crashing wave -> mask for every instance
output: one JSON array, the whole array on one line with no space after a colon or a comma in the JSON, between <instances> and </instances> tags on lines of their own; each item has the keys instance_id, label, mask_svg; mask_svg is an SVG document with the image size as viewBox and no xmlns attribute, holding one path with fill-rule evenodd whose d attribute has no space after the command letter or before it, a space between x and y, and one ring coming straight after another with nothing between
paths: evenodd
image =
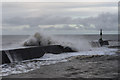
<instances>
[{"instance_id":1,"label":"crashing wave","mask_svg":"<svg viewBox=\"0 0 120 80\"><path fill-rule=\"evenodd\" d=\"M65 38L67 39L64 38L54 37L50 35L44 34L44 32L40 32L38 33L39 32L36 33L28 39L23 43L23 46L41 46L56 45L60 45L64 47L69 47L73 49L71 50L79 51L84 50L88 49L87 50L91 48L91 47L88 41L84 40L77 41L74 39L69 39Z\"/></svg>"}]
</instances>

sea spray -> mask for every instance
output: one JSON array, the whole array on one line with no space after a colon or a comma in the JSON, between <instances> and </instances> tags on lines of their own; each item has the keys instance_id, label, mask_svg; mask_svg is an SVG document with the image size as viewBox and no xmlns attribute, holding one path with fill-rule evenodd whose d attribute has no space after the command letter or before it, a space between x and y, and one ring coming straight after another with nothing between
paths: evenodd
<instances>
[{"instance_id":1,"label":"sea spray","mask_svg":"<svg viewBox=\"0 0 120 80\"><path fill-rule=\"evenodd\" d=\"M26 46L41 46L56 45L60 45L64 47L69 47L76 51L86 50L90 50L91 46L87 40L83 39L78 40L73 38L64 38L66 37L63 38L50 35L47 34L42 31L38 32L33 35L28 39L25 41L23 45Z\"/></svg>"}]
</instances>

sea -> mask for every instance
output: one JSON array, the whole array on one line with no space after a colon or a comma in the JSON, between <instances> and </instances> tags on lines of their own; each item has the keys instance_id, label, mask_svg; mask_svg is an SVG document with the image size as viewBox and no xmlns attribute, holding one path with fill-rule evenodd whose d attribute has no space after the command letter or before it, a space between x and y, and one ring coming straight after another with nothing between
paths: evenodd
<instances>
[{"instance_id":1,"label":"sea","mask_svg":"<svg viewBox=\"0 0 120 80\"><path fill-rule=\"evenodd\" d=\"M13 74L28 73L30 71L35 70L39 68L44 65L57 64L55 63L63 62L67 62L69 57L75 56L86 55L116 55L116 51L119 49L113 48L108 48L107 46L99 47L92 47L88 44L85 44L90 42L93 41L97 41L100 37L100 36L96 34L97 35L93 34L95 35L90 34L92 35L53 35L52 38L56 38L61 41L65 42L69 41L74 44L72 45L73 47L78 49L78 52L67 53L55 54L51 54L53 53L46 54L42 57L41 58L37 58L29 60L24 60L26 61L12 63L6 64L1 64L0 67L0 76L7 76ZM1 42L0 45L3 47L0 50L7 50L11 49L24 48L23 44L25 41L30 39L31 35L2 35L2 39L0 41ZM118 35L114 34L109 34L107 35L103 35L103 40L109 40L109 45L111 46L115 46L119 45L118 39Z\"/></svg>"}]
</instances>

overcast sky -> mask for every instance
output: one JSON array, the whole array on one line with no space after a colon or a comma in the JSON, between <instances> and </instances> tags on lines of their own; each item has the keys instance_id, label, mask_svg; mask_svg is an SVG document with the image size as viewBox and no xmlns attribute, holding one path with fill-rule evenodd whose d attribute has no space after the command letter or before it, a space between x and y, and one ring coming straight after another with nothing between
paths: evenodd
<instances>
[{"instance_id":1,"label":"overcast sky","mask_svg":"<svg viewBox=\"0 0 120 80\"><path fill-rule=\"evenodd\" d=\"M112 34L113 33L115 33L118 29L118 3L116 2L81 2L63 3L53 3L31 2L33 3L27 2L18 2L20 3L12 2L4 2L2 5L2 26L3 34L7 34L5 35L11 34L18 35L16 34L23 35L28 35L36 33L34 32L38 32L41 30L45 31L52 34L83 34L97 33L101 28L105 31Z\"/></svg>"}]
</instances>

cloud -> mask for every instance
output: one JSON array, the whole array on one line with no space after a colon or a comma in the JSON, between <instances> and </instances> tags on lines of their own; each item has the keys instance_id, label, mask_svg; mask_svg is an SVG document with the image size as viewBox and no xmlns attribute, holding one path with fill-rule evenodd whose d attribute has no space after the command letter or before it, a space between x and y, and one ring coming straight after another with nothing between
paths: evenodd
<instances>
[{"instance_id":1,"label":"cloud","mask_svg":"<svg viewBox=\"0 0 120 80\"><path fill-rule=\"evenodd\" d=\"M9 26L5 27L2 27L3 30L7 30L5 29L10 30L22 30L30 28L30 26L28 25L22 25L18 26L13 26L9 27L11 26L7 27Z\"/></svg>"},{"instance_id":2,"label":"cloud","mask_svg":"<svg viewBox=\"0 0 120 80\"><path fill-rule=\"evenodd\" d=\"M9 29L9 31L12 30L11 33L14 33L13 30L21 30L25 32L38 31L39 29L50 30L62 31L63 30L98 30L101 28L107 31L113 31L117 30L118 26L117 6L117 3L108 2L98 3L96 2L92 3L87 3L80 2L82 3L3 3L3 12L2 19L3 29L4 31ZM25 25L29 26L30 27L25 27Z\"/></svg>"},{"instance_id":3,"label":"cloud","mask_svg":"<svg viewBox=\"0 0 120 80\"><path fill-rule=\"evenodd\" d=\"M6 24L15 26L22 25L27 25L31 26L28 28L33 27L37 27L39 26L40 28L51 29L62 30L67 29L67 30L71 29L75 30L76 29L87 29L92 30L90 29L99 30L101 28L108 31L111 30L117 30L118 24L118 18L117 13L115 14L107 13L103 13L95 17L81 18L77 17L79 18L68 17L60 16L45 16L34 18L13 18L9 20L9 19L4 21L3 19L3 23Z\"/></svg>"},{"instance_id":4,"label":"cloud","mask_svg":"<svg viewBox=\"0 0 120 80\"><path fill-rule=\"evenodd\" d=\"M5 2L7 3L3 3L2 7L3 17L9 19L7 18L18 17L38 17L47 15L52 16L50 15L54 15L69 16L67 15L72 16L81 16L79 17L86 16L91 16L100 14L102 12L108 12L112 13L117 12L118 3L112 2L81 2L65 3L32 3L28 2L30 3L25 3L21 2L17 3Z\"/></svg>"}]
</instances>

